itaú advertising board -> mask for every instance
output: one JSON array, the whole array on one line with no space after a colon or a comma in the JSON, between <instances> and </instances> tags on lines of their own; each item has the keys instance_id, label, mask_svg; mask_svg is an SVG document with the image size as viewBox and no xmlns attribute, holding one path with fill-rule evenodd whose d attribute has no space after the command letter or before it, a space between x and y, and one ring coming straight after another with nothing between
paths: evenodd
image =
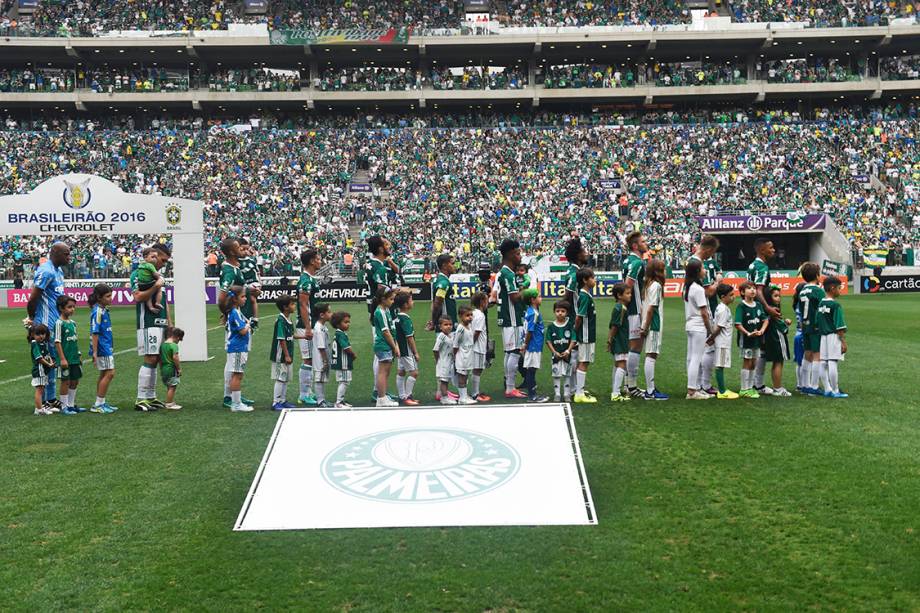
<instances>
[{"instance_id":1,"label":"ita\u00fa advertising board","mask_svg":"<svg viewBox=\"0 0 920 613\"><path fill-rule=\"evenodd\" d=\"M125 193L115 184L101 177L81 174L70 174L47 180L29 194L5 196L0 201L0 235L50 235L65 236L83 234L121 235L128 234L194 234L203 232L201 203L189 200L152 195Z\"/></svg>"}]
</instances>

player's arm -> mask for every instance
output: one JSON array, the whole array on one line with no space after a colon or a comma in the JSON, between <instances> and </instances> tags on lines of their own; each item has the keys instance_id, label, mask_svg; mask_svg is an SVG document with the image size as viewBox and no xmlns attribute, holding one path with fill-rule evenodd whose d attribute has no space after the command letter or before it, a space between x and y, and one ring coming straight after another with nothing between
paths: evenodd
<instances>
[{"instance_id":1,"label":"player's arm","mask_svg":"<svg viewBox=\"0 0 920 613\"><path fill-rule=\"evenodd\" d=\"M844 355L847 351L846 337L847 327L843 317L842 309L838 306L835 315L836 332L841 342L841 350Z\"/></svg>"},{"instance_id":2,"label":"player's arm","mask_svg":"<svg viewBox=\"0 0 920 613\"><path fill-rule=\"evenodd\" d=\"M43 289L35 285L32 289L27 302L27 322L24 322L28 325L32 323L36 315L37 309L41 301L44 292Z\"/></svg>"},{"instance_id":3,"label":"player's arm","mask_svg":"<svg viewBox=\"0 0 920 613\"><path fill-rule=\"evenodd\" d=\"M327 371L329 368L329 362L327 353L327 349L324 347L317 347L319 353L321 357L322 363L322 371Z\"/></svg>"},{"instance_id":4,"label":"player's arm","mask_svg":"<svg viewBox=\"0 0 920 613\"><path fill-rule=\"evenodd\" d=\"M735 327L739 334L746 336L750 336L750 333L743 327L742 320L742 312L740 306L735 313L734 323Z\"/></svg>"},{"instance_id":5,"label":"player's arm","mask_svg":"<svg viewBox=\"0 0 920 613\"><path fill-rule=\"evenodd\" d=\"M642 320L640 332L641 336L646 336L649 330L654 313L657 308L657 305L651 304L644 309L643 319Z\"/></svg>"},{"instance_id":6,"label":"player's arm","mask_svg":"<svg viewBox=\"0 0 920 613\"><path fill-rule=\"evenodd\" d=\"M765 334L768 327L770 323L770 317L765 318L760 327L755 334L757 336L762 336Z\"/></svg>"},{"instance_id":7,"label":"player's arm","mask_svg":"<svg viewBox=\"0 0 920 613\"><path fill-rule=\"evenodd\" d=\"M348 355L353 361L357 359L357 357L351 346L348 346L343 349L344 353Z\"/></svg>"},{"instance_id":8,"label":"player's arm","mask_svg":"<svg viewBox=\"0 0 920 613\"><path fill-rule=\"evenodd\" d=\"M772 317L779 316L779 311L774 307L768 304L764 293L765 285L761 284L756 284L756 289L757 299L761 304L768 315Z\"/></svg>"},{"instance_id":9,"label":"player's arm","mask_svg":"<svg viewBox=\"0 0 920 613\"><path fill-rule=\"evenodd\" d=\"M157 292L164 286L165 282L162 276L157 279L151 287L145 290L140 290L138 289L134 290L133 295L134 301L138 303L146 302ZM225 290L221 290L225 303L227 295Z\"/></svg>"},{"instance_id":10,"label":"player's arm","mask_svg":"<svg viewBox=\"0 0 920 613\"><path fill-rule=\"evenodd\" d=\"M561 355L557 353L555 349L552 344L551 337L547 334L545 338L545 343L546 345L550 350L553 356L561 358Z\"/></svg>"},{"instance_id":11,"label":"player's arm","mask_svg":"<svg viewBox=\"0 0 920 613\"><path fill-rule=\"evenodd\" d=\"M177 377L181 375L181 363L180 358L178 350L177 352L173 354L173 361Z\"/></svg>"},{"instance_id":12,"label":"player's arm","mask_svg":"<svg viewBox=\"0 0 920 613\"><path fill-rule=\"evenodd\" d=\"M617 333L619 328L612 320L609 329L607 342L607 346L608 352L612 347L613 340Z\"/></svg>"},{"instance_id":13,"label":"player's arm","mask_svg":"<svg viewBox=\"0 0 920 613\"><path fill-rule=\"evenodd\" d=\"M435 329L435 326L443 311L444 297L442 296L443 290L438 289L432 299L431 318L426 328L430 331Z\"/></svg>"},{"instance_id":14,"label":"player's arm","mask_svg":"<svg viewBox=\"0 0 920 613\"><path fill-rule=\"evenodd\" d=\"M298 295L298 314L300 321L304 324L304 328L303 338L310 341L313 337L311 316L309 302L309 294L302 291Z\"/></svg>"}]
</instances>

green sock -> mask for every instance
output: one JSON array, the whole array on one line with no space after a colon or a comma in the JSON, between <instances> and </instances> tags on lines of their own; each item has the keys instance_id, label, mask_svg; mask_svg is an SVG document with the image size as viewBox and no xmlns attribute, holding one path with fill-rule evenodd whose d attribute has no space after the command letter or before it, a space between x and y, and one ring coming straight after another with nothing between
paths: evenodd
<instances>
[{"instance_id":1,"label":"green sock","mask_svg":"<svg viewBox=\"0 0 920 613\"><path fill-rule=\"evenodd\" d=\"M724 377L724 368L716 368L716 378L719 392L723 394L726 392Z\"/></svg>"}]
</instances>

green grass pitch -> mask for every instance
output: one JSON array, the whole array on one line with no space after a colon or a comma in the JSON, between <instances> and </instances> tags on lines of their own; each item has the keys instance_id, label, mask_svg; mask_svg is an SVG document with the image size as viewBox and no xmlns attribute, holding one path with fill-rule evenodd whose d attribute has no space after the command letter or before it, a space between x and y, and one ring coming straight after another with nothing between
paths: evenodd
<instances>
[{"instance_id":1,"label":"green grass pitch","mask_svg":"<svg viewBox=\"0 0 920 613\"><path fill-rule=\"evenodd\" d=\"M123 408L117 415L32 416L28 375L27 347L19 310L0 313L0 495L0 610L350 610L377 611L790 610L795 609L920 610L920 415L915 388L920 368L920 298L903 295L844 297L850 352L841 369L841 385L852 397L843 401L809 398L692 402L683 401L685 345L682 304L673 298L665 304L666 337L657 376L661 390L681 398L659 403L609 404L611 356L601 353L588 378L601 403L575 407L576 422L600 524L595 527L405 529L235 533L231 529L278 416L270 411L268 337L275 306L262 305L263 331L257 335L243 391L257 402L257 413L235 415L221 408L223 356L221 331L208 335L214 361L186 365L177 400L186 407L178 413L140 414L131 410L139 358L132 353L119 355L110 401ZM349 399L366 405L371 390L369 332L363 305L349 305L359 360ZM423 363L417 397L433 401L432 334L423 331L428 305L419 302L414 313ZM116 351L134 346L133 310L115 308ZM501 372L498 364L483 378L483 390L499 396ZM78 397L84 406L94 397L95 372L90 367ZM605 327L613 302L600 301L598 321ZM87 310L77 312L82 344L86 344ZM544 393L550 387L546 357L539 381ZM738 389L737 354L730 385ZM786 386L793 388L794 371L786 368ZM209 311L209 325L217 325L216 311Z\"/></svg>"}]
</instances>

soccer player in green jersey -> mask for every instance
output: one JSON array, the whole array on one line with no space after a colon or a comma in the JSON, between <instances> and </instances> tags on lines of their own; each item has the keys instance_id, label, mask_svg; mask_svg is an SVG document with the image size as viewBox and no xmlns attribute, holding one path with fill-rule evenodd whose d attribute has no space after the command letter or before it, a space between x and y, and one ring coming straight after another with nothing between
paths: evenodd
<instances>
[{"instance_id":1,"label":"soccer player in green jersey","mask_svg":"<svg viewBox=\"0 0 920 613\"><path fill-rule=\"evenodd\" d=\"M576 308L575 332L578 345L578 365L576 375L576 387L573 399L574 403L597 403L597 398L585 390L587 371L595 359L596 335L596 309L592 291L596 284L595 274L592 269L585 267L579 270L577 274L579 293Z\"/></svg>"},{"instance_id":2,"label":"soccer player in green jersey","mask_svg":"<svg viewBox=\"0 0 920 613\"><path fill-rule=\"evenodd\" d=\"M819 389L822 367L820 350L821 334L818 328L818 309L822 300L827 296L824 290L819 284L820 268L816 263L806 262L801 268L801 274L805 283L798 295L798 315L802 326L804 350L800 392L807 395L820 395Z\"/></svg>"},{"instance_id":3,"label":"soccer player in green jersey","mask_svg":"<svg viewBox=\"0 0 920 613\"><path fill-rule=\"evenodd\" d=\"M573 306L577 299L578 291L576 274L578 270L582 267L586 266L589 258L588 253L579 237L573 237L566 245L564 254L568 262L568 267L567 271L563 277L565 292L563 300Z\"/></svg>"},{"instance_id":4,"label":"soccer player in green jersey","mask_svg":"<svg viewBox=\"0 0 920 613\"><path fill-rule=\"evenodd\" d=\"M160 350L166 328L172 325L170 309L166 299L166 293L163 287L166 280L161 276L150 289L139 290L137 270L130 277L130 285L136 305L136 318L138 354L144 358L138 373L136 410L146 412L165 408L165 404L156 398L157 370L160 359ZM158 243L150 248L156 251L157 258L153 262L157 270L162 270L171 257L171 250L164 244ZM155 293L160 294L156 302L162 306L161 311L154 313L147 308L148 302Z\"/></svg>"},{"instance_id":5,"label":"soccer player in green jersey","mask_svg":"<svg viewBox=\"0 0 920 613\"><path fill-rule=\"evenodd\" d=\"M167 389L165 408L169 410L178 410L182 408L175 400L175 394L181 378L181 364L179 352L179 344L184 338L184 332L181 328L171 327L165 331L165 340L161 347L161 355L160 374L163 382Z\"/></svg>"},{"instance_id":6,"label":"soccer player in green jersey","mask_svg":"<svg viewBox=\"0 0 920 613\"><path fill-rule=\"evenodd\" d=\"M455 271L455 257L450 254L440 254L436 261L438 272L436 279L432 284L432 296L431 319L427 324L426 328L429 332L434 330L435 322L439 321L441 317L449 317L456 328L457 322L457 306L452 285L449 278Z\"/></svg>"},{"instance_id":7,"label":"soccer player in green jersey","mask_svg":"<svg viewBox=\"0 0 920 613\"><path fill-rule=\"evenodd\" d=\"M520 244L516 240L508 238L502 241L499 248L502 258L502 266L498 274L498 307L497 322L502 331L504 354L505 397L509 399L526 398L527 394L515 388L515 379L521 354L524 335L523 327L524 304L521 298L521 291L515 271L522 258Z\"/></svg>"},{"instance_id":8,"label":"soccer player in green jersey","mask_svg":"<svg viewBox=\"0 0 920 613\"><path fill-rule=\"evenodd\" d=\"M315 323L316 309L319 302L318 296L321 288L318 272L322 265L322 259L317 250L309 249L302 252L300 257L301 261L302 271L297 283L297 314L296 329L298 333L301 358L302 362L299 368L299 392L298 399L301 404L312 406L317 403L313 390L313 379L314 375L313 366L313 327Z\"/></svg>"},{"instance_id":9,"label":"soccer player in green jersey","mask_svg":"<svg viewBox=\"0 0 920 613\"><path fill-rule=\"evenodd\" d=\"M79 349L76 324L72 319L76 306L76 300L71 296L63 295L57 298L57 307L59 314L59 318L55 323L55 328L53 337L61 379L60 396L63 405L61 411L61 415L73 415L86 412L87 408L77 408L75 401L76 390L82 377L81 353Z\"/></svg>"},{"instance_id":10,"label":"soccer player in green jersey","mask_svg":"<svg viewBox=\"0 0 920 613\"><path fill-rule=\"evenodd\" d=\"M259 310L258 299L261 292L261 282L258 271L257 255L254 247L246 238L239 238L241 256L239 260L239 266L247 293L247 300L242 309L243 315L249 319L252 332L258 329L259 319Z\"/></svg>"},{"instance_id":11,"label":"soccer player in green jersey","mask_svg":"<svg viewBox=\"0 0 920 613\"><path fill-rule=\"evenodd\" d=\"M825 390L824 396L832 398L847 398L848 394L840 392L839 381L838 362L843 360L847 350L846 336L847 326L844 319L842 306L836 301L841 292L842 282L838 277L826 277L823 283L826 296L821 302L818 308L818 329L821 334L821 341L820 352L822 363L822 382Z\"/></svg>"},{"instance_id":12,"label":"soccer player in green jersey","mask_svg":"<svg viewBox=\"0 0 920 613\"><path fill-rule=\"evenodd\" d=\"M772 280L768 263L775 255L775 248L772 241L763 237L759 237L754 242L754 248L756 256L748 268L748 280L752 282L756 289L756 300L762 307L768 317L776 317L780 314L773 305L769 303L769 290ZM755 366L753 388L760 395L771 395L772 389L764 385L764 379L766 362L764 353L761 351Z\"/></svg>"},{"instance_id":13,"label":"soccer player in green jersey","mask_svg":"<svg viewBox=\"0 0 920 613\"><path fill-rule=\"evenodd\" d=\"M623 269L626 285L632 289L632 300L628 306L629 332L629 352L627 358L627 364L626 385L628 394L632 397L638 398L643 396L643 392L639 389L637 381L643 341L641 334L642 297L644 289L645 256L649 250L645 236L640 231L634 231L627 235L626 240L627 246L630 252L624 262Z\"/></svg>"},{"instance_id":14,"label":"soccer player in green jersey","mask_svg":"<svg viewBox=\"0 0 920 613\"><path fill-rule=\"evenodd\" d=\"M688 261L697 261L701 264L703 273L701 281L709 306L711 319L713 318L718 302L718 298L716 294L717 288L722 280L722 272L717 261L714 257L718 250L720 244L717 238L711 235L702 235L697 251L689 257ZM712 384L712 378L716 356L715 345L706 345L701 366L700 382L701 388L711 395L716 395L717 391Z\"/></svg>"},{"instance_id":15,"label":"soccer player in green jersey","mask_svg":"<svg viewBox=\"0 0 920 613\"><path fill-rule=\"evenodd\" d=\"M761 353L762 337L769 323L769 317L761 304L757 300L757 290L753 282L747 280L738 287L743 300L735 310L735 326L738 332L742 360L740 397L759 398L760 394L754 387L754 370Z\"/></svg>"}]
</instances>

